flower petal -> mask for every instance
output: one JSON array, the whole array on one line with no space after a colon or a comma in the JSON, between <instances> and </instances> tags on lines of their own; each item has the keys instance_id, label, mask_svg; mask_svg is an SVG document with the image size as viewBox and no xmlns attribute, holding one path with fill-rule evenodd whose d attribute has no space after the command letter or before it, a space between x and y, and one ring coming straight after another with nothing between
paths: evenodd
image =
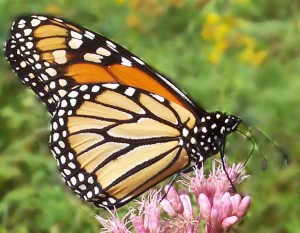
<instances>
[{"instance_id":1,"label":"flower petal","mask_svg":"<svg viewBox=\"0 0 300 233\"><path fill-rule=\"evenodd\" d=\"M232 216L225 218L222 222L222 228L226 230L230 228L238 221L238 217L236 216Z\"/></svg>"},{"instance_id":2,"label":"flower petal","mask_svg":"<svg viewBox=\"0 0 300 233\"><path fill-rule=\"evenodd\" d=\"M210 218L211 214L211 206L210 202L208 198L205 194L201 193L199 196L198 201L199 209L201 214L206 220Z\"/></svg>"},{"instance_id":3,"label":"flower petal","mask_svg":"<svg viewBox=\"0 0 300 233\"><path fill-rule=\"evenodd\" d=\"M243 218L246 214L250 207L251 203L251 197L249 196L245 196L242 200L239 206L238 207L237 214L239 218Z\"/></svg>"}]
</instances>

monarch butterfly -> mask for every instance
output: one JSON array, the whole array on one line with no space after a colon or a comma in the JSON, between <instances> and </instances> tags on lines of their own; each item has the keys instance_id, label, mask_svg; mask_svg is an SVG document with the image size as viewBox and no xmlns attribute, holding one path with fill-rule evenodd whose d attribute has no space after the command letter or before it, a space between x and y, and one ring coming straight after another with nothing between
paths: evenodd
<instances>
[{"instance_id":1,"label":"monarch butterfly","mask_svg":"<svg viewBox=\"0 0 300 233\"><path fill-rule=\"evenodd\" d=\"M224 154L226 136L235 131L243 121L235 116L219 112L208 112L194 102L171 81L121 46L102 36L70 22L57 18L38 15L32 15L16 19L11 29L11 36L6 45L6 56L12 68L24 84L31 88L46 106L51 116L51 131L49 145L63 178L71 189L83 199L99 207L111 209L121 207L151 187L168 177L179 172L201 164L206 159L218 153Z\"/></svg>"}]
</instances>

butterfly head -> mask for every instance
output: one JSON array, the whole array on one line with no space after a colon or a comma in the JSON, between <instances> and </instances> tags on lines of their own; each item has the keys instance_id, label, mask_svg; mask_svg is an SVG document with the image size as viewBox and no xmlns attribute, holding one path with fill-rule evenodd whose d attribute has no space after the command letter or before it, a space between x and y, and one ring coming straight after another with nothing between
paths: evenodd
<instances>
[{"instance_id":1,"label":"butterfly head","mask_svg":"<svg viewBox=\"0 0 300 233\"><path fill-rule=\"evenodd\" d=\"M197 131L196 135L198 144L198 150L201 156L205 159L216 154L221 151L225 143L226 137L229 134L236 131L241 121L238 117L220 112L212 112L208 113L200 119L199 123L197 126Z\"/></svg>"}]
</instances>

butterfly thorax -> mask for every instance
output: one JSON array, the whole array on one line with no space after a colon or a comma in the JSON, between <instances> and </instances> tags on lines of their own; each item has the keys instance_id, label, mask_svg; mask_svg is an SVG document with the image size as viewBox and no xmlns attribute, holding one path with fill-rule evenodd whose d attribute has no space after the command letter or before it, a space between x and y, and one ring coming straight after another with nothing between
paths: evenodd
<instances>
[{"instance_id":1,"label":"butterfly thorax","mask_svg":"<svg viewBox=\"0 0 300 233\"><path fill-rule=\"evenodd\" d=\"M200 118L196 125L190 132L189 137L187 137L190 141L188 144L188 149L190 153L192 160L196 163L200 163L210 157L218 153L222 148L225 142L226 136L231 133L237 130L238 126L241 122L241 120L235 116L226 114L221 112L210 112Z\"/></svg>"}]
</instances>

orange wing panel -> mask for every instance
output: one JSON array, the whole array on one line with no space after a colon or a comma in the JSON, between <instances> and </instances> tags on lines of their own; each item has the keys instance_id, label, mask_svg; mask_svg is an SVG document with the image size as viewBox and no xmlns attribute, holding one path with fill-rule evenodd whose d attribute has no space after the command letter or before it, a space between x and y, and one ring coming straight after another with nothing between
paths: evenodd
<instances>
[{"instance_id":1,"label":"orange wing panel","mask_svg":"<svg viewBox=\"0 0 300 233\"><path fill-rule=\"evenodd\" d=\"M116 80L119 83L135 87L157 94L169 100L178 104L187 109L188 109L182 101L156 80L146 73L134 67L130 67L122 65L116 64L109 66L109 69Z\"/></svg>"},{"instance_id":2,"label":"orange wing panel","mask_svg":"<svg viewBox=\"0 0 300 233\"><path fill-rule=\"evenodd\" d=\"M76 64L68 66L67 75L71 77L78 83L99 83L116 82L114 78L106 71L106 69L98 65L91 64L87 63L78 63Z\"/></svg>"}]
</instances>

